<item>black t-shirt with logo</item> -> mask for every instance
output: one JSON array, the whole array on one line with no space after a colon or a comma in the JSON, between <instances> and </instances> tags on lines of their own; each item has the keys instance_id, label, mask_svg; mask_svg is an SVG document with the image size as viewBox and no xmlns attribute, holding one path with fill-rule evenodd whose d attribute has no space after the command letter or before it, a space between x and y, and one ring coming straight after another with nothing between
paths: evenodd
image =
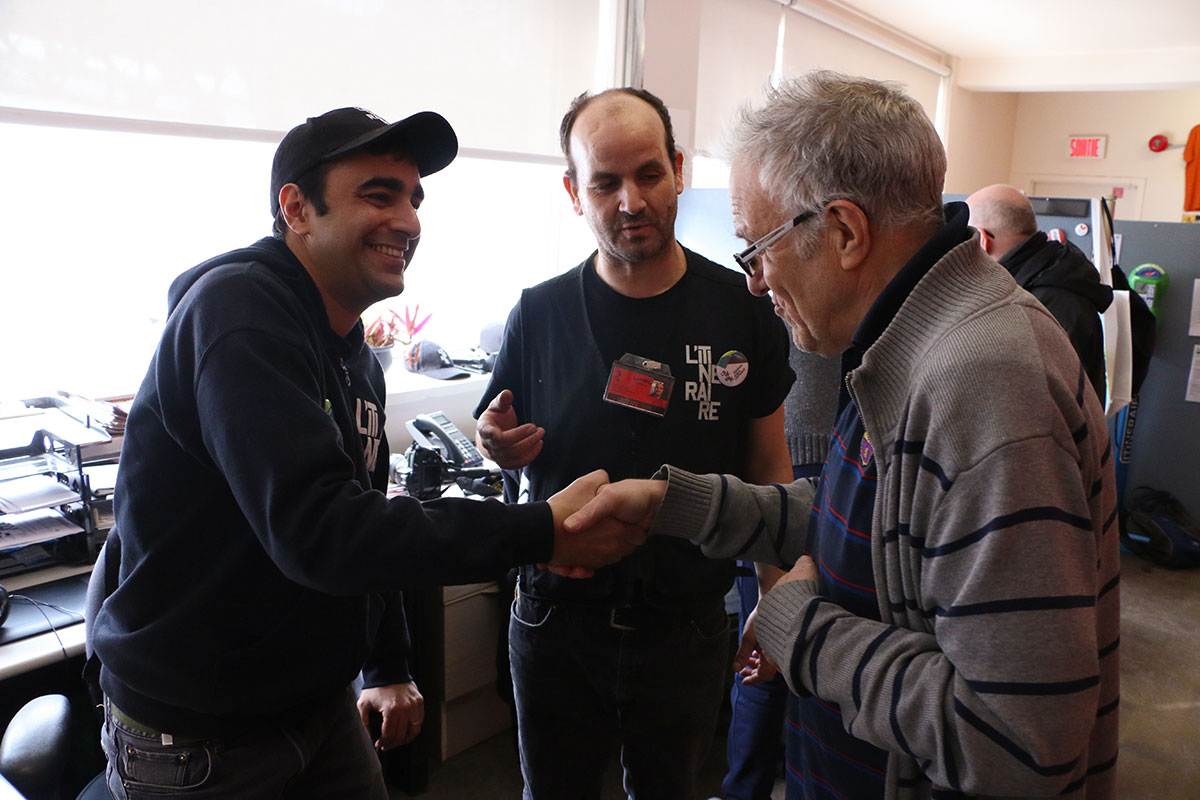
<instances>
[{"instance_id":1,"label":"black t-shirt with logo","mask_svg":"<svg viewBox=\"0 0 1200 800\"><path fill-rule=\"evenodd\" d=\"M475 413L477 418L500 390L511 389L518 420L546 428L543 450L525 470L531 500L544 500L579 476L602 467L612 480L649 477L666 462L694 472L741 473L744 467L747 422L778 410L794 379L788 363L787 333L768 299L750 295L741 276L685 249L688 271L670 290L651 298L629 298L611 289L595 274L594 255L576 268L523 292L506 325L504 341L488 388ZM529 566L522 569L522 590L536 596L606 605L649 605L662 608L686 608L725 594L733 578L733 562L708 560L690 542L657 536L629 557L585 580L565 579ZM668 366L674 383L664 417L605 401L604 394L614 360L628 353Z\"/></svg>"}]
</instances>

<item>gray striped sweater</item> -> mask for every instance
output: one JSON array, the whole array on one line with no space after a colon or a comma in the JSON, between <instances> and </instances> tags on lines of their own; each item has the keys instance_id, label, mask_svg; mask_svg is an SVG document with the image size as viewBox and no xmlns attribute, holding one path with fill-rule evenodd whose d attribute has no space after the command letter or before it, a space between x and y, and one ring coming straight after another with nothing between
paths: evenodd
<instances>
[{"instance_id":1,"label":"gray striped sweater","mask_svg":"<svg viewBox=\"0 0 1200 800\"><path fill-rule=\"evenodd\" d=\"M855 617L817 595L815 582L795 581L776 588L761 603L756 625L761 648L779 665L793 690L839 703L847 731L889 752L887 798L915 798L959 796L1113 798L1118 732L1119 557L1113 460L1105 418L1066 336L1051 315L979 249L978 234L934 264L847 381L879 460L872 532L872 557L882 622ZM706 555L792 563L803 549L813 491L807 480L787 486L754 487L727 476L697 476L667 466L668 492L651 534L682 536L700 545Z\"/></svg>"}]
</instances>

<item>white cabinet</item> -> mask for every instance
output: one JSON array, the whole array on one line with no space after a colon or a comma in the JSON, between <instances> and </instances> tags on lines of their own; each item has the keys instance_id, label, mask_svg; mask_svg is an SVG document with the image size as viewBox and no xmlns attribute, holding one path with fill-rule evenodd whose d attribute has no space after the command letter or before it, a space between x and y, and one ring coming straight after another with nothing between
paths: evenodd
<instances>
[{"instance_id":1,"label":"white cabinet","mask_svg":"<svg viewBox=\"0 0 1200 800\"><path fill-rule=\"evenodd\" d=\"M443 658L444 700L440 703L441 727L441 760L446 759L501 732L510 726L510 711L496 692L496 648L501 625L507 626L507 618L497 597L498 587L495 582L443 588L443 626L444 637Z\"/></svg>"}]
</instances>

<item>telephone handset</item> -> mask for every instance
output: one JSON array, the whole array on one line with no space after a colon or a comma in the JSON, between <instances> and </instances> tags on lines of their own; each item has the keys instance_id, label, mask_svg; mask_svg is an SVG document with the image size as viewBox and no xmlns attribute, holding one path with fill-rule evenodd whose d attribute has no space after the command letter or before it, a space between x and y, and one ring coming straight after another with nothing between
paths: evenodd
<instances>
[{"instance_id":1,"label":"telephone handset","mask_svg":"<svg viewBox=\"0 0 1200 800\"><path fill-rule=\"evenodd\" d=\"M406 427L416 444L420 446L438 451L446 461L457 467L475 467L483 464L484 458L480 452L474 445L449 419L442 411L435 411L428 415L422 414L407 422Z\"/></svg>"}]
</instances>

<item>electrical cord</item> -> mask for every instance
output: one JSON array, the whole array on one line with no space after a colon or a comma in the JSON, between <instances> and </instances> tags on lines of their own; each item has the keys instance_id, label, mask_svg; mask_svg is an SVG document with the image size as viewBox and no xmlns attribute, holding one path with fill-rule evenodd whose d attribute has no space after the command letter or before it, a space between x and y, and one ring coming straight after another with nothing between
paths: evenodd
<instances>
[{"instance_id":1,"label":"electrical cord","mask_svg":"<svg viewBox=\"0 0 1200 800\"><path fill-rule=\"evenodd\" d=\"M69 615L76 615L81 612L19 594L11 594L9 599L24 601L30 603L42 614L58 642L65 661L70 658L56 626L50 618L45 609L48 608Z\"/></svg>"}]
</instances>

